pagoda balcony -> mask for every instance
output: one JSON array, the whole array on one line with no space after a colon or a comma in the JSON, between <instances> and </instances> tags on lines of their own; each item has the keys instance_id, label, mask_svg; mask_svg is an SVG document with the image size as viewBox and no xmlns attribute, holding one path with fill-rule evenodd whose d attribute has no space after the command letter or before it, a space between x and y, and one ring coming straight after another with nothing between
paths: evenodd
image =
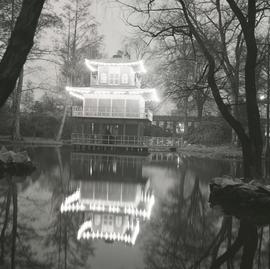
<instances>
[{"instance_id":1,"label":"pagoda balcony","mask_svg":"<svg viewBox=\"0 0 270 269\"><path fill-rule=\"evenodd\" d=\"M83 107L79 106L73 106L72 109L72 117L89 117L108 118L117 118L136 119L147 119L151 121L153 120L153 115L151 111L149 109L147 112L141 113L120 112L116 112L110 111L111 112L95 111L83 110Z\"/></svg>"}]
</instances>

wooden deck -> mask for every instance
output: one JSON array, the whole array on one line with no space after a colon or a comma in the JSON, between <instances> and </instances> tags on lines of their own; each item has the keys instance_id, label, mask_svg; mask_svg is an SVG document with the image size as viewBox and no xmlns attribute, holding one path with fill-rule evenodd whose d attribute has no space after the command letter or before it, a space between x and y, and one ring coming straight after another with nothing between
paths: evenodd
<instances>
[{"instance_id":1,"label":"wooden deck","mask_svg":"<svg viewBox=\"0 0 270 269\"><path fill-rule=\"evenodd\" d=\"M144 136L140 137L136 136L119 136L97 135L99 134L93 135L88 135L76 133L73 133L71 137L71 144L76 145L82 145L102 147L117 148L135 148L139 149L158 148L175 148L180 147L182 142L181 138L173 137L152 137Z\"/></svg>"}]
</instances>

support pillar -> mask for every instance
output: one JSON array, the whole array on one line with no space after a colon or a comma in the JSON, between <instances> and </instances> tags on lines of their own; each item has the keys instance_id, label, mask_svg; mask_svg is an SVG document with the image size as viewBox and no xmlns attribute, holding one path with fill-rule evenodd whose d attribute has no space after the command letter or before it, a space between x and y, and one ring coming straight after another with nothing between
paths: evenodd
<instances>
[{"instance_id":1,"label":"support pillar","mask_svg":"<svg viewBox=\"0 0 270 269\"><path fill-rule=\"evenodd\" d=\"M127 135L126 134L126 123L123 123L123 136Z\"/></svg>"},{"instance_id":2,"label":"support pillar","mask_svg":"<svg viewBox=\"0 0 270 269\"><path fill-rule=\"evenodd\" d=\"M174 121L172 122L173 128L173 136L176 136L176 122Z\"/></svg>"}]
</instances>

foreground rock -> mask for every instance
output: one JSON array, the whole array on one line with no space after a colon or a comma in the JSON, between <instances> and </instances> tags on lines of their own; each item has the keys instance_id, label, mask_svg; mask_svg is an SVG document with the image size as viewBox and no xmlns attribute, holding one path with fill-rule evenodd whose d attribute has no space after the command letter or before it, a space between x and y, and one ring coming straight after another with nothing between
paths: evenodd
<instances>
[{"instance_id":1,"label":"foreground rock","mask_svg":"<svg viewBox=\"0 0 270 269\"><path fill-rule=\"evenodd\" d=\"M261 184L255 182L245 183L240 180L235 180L228 178L214 178L210 184L210 193L209 202L211 207L220 207L225 214L234 216L241 220L245 220L251 223L258 225L265 225L270 224L270 188Z\"/></svg>"},{"instance_id":2,"label":"foreground rock","mask_svg":"<svg viewBox=\"0 0 270 269\"><path fill-rule=\"evenodd\" d=\"M12 175L19 175L17 176L29 174L35 170L35 168L28 155L26 151L15 153L14 151L10 151L8 150L4 147L2 147L0 151L0 173L3 174L7 172L8 173Z\"/></svg>"}]
</instances>

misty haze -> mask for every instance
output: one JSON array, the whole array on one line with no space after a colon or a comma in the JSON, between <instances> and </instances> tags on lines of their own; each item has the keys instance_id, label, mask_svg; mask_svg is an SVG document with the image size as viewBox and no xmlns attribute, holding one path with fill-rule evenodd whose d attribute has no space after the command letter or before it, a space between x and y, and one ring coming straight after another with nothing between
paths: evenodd
<instances>
[{"instance_id":1,"label":"misty haze","mask_svg":"<svg viewBox=\"0 0 270 269\"><path fill-rule=\"evenodd\" d=\"M36 0L0 0L0 269L87 269L226 269L270 269L270 113L270 2L265 0Z\"/></svg>"}]
</instances>

